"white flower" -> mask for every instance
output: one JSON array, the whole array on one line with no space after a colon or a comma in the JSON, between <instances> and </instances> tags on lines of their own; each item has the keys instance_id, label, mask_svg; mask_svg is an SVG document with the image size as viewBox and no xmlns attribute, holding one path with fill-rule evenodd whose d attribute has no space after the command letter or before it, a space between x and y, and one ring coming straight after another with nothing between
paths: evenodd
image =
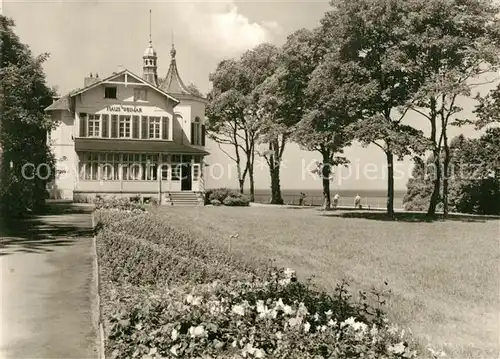
<instances>
[{"instance_id":1,"label":"white flower","mask_svg":"<svg viewBox=\"0 0 500 359\"><path fill-rule=\"evenodd\" d=\"M241 305L234 305L232 309L232 312L241 316L244 316L245 312L245 310L243 306Z\"/></svg>"},{"instance_id":2,"label":"white flower","mask_svg":"<svg viewBox=\"0 0 500 359\"><path fill-rule=\"evenodd\" d=\"M204 327L201 324L200 326L192 327L189 328L189 332L192 338L199 337L203 336L205 333Z\"/></svg>"},{"instance_id":3,"label":"white flower","mask_svg":"<svg viewBox=\"0 0 500 359\"><path fill-rule=\"evenodd\" d=\"M327 324L329 325L327 326L335 326L337 323L336 319L335 321L331 319L330 319Z\"/></svg>"},{"instance_id":4,"label":"white flower","mask_svg":"<svg viewBox=\"0 0 500 359\"><path fill-rule=\"evenodd\" d=\"M351 326L353 326L355 323L356 322L354 317L351 317L349 318L342 323L342 326L346 325Z\"/></svg>"},{"instance_id":5,"label":"white flower","mask_svg":"<svg viewBox=\"0 0 500 359\"><path fill-rule=\"evenodd\" d=\"M177 350L178 349L180 345L178 344L174 345L172 348L171 346L170 352L175 356L177 356L178 355Z\"/></svg>"},{"instance_id":6,"label":"white flower","mask_svg":"<svg viewBox=\"0 0 500 359\"><path fill-rule=\"evenodd\" d=\"M325 315L328 317L332 316L333 314L332 310L327 310L329 311L325 312Z\"/></svg>"},{"instance_id":7,"label":"white flower","mask_svg":"<svg viewBox=\"0 0 500 359\"><path fill-rule=\"evenodd\" d=\"M397 344L392 346L389 346L388 350L396 354L400 354L404 353L406 348L403 342L401 342Z\"/></svg>"},{"instance_id":8,"label":"white flower","mask_svg":"<svg viewBox=\"0 0 500 359\"><path fill-rule=\"evenodd\" d=\"M319 314L317 313L315 313L313 317L315 321L319 321Z\"/></svg>"},{"instance_id":9,"label":"white flower","mask_svg":"<svg viewBox=\"0 0 500 359\"><path fill-rule=\"evenodd\" d=\"M288 268L286 269L285 269L284 273L285 277L290 278L291 278L295 275L295 271L289 268Z\"/></svg>"},{"instance_id":10,"label":"white flower","mask_svg":"<svg viewBox=\"0 0 500 359\"><path fill-rule=\"evenodd\" d=\"M178 333L179 334L177 330L175 329L173 329L171 334L171 338L174 342L178 337Z\"/></svg>"},{"instance_id":11,"label":"white flower","mask_svg":"<svg viewBox=\"0 0 500 359\"><path fill-rule=\"evenodd\" d=\"M196 296L198 297L193 297L193 299L191 304L194 306L199 306L201 304L202 298L201 296Z\"/></svg>"},{"instance_id":12,"label":"white flower","mask_svg":"<svg viewBox=\"0 0 500 359\"><path fill-rule=\"evenodd\" d=\"M188 304L191 304L193 300L193 297L190 293L188 296L187 294L186 301Z\"/></svg>"},{"instance_id":13,"label":"white flower","mask_svg":"<svg viewBox=\"0 0 500 359\"><path fill-rule=\"evenodd\" d=\"M300 324L301 323L301 319L297 318L291 318L288 321L288 325L289 323L290 327L294 327Z\"/></svg>"},{"instance_id":14,"label":"white flower","mask_svg":"<svg viewBox=\"0 0 500 359\"><path fill-rule=\"evenodd\" d=\"M310 328L311 325L307 322L304 324L304 332L307 332L305 333L309 332Z\"/></svg>"},{"instance_id":15,"label":"white flower","mask_svg":"<svg viewBox=\"0 0 500 359\"><path fill-rule=\"evenodd\" d=\"M326 325L322 325L320 328L321 333L322 332L325 332L327 328L327 326Z\"/></svg>"},{"instance_id":16,"label":"white flower","mask_svg":"<svg viewBox=\"0 0 500 359\"><path fill-rule=\"evenodd\" d=\"M281 332L277 332L276 335L277 339L281 340L283 337L282 333Z\"/></svg>"}]
</instances>

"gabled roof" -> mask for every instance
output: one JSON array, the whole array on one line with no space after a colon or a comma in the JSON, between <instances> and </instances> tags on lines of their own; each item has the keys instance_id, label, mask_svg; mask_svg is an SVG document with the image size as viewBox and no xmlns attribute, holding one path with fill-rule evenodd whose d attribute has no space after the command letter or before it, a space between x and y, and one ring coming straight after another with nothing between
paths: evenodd
<instances>
[{"instance_id":1,"label":"gabled roof","mask_svg":"<svg viewBox=\"0 0 500 359\"><path fill-rule=\"evenodd\" d=\"M174 97L170 95L160 88L143 79L139 76L133 73L127 69L124 70L101 80L90 85L72 94L71 97L87 91L109 81L110 81L125 74L131 76L140 82L147 85L158 92L174 101L178 103L181 102Z\"/></svg>"},{"instance_id":2,"label":"gabled roof","mask_svg":"<svg viewBox=\"0 0 500 359\"><path fill-rule=\"evenodd\" d=\"M180 101L174 97L164 91L158 87L146 81L140 77L130 71L126 69L120 72L115 73L110 76L99 81L93 83L81 89L77 89L63 96L45 109L45 111L62 110L70 110L71 97L78 95L101 85L116 78L118 78L125 74L132 77L136 80L146 85L175 102L180 104Z\"/></svg>"}]
</instances>

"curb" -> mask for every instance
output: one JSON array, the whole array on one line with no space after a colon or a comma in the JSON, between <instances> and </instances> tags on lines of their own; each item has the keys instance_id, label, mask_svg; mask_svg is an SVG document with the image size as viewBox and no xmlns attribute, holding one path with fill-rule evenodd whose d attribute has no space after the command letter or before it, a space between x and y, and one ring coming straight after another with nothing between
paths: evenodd
<instances>
[{"instance_id":1,"label":"curb","mask_svg":"<svg viewBox=\"0 0 500 359\"><path fill-rule=\"evenodd\" d=\"M104 347L105 339L103 326L101 309L100 292L100 280L98 260L97 251L96 236L94 232L93 240L94 258L95 258L94 263L96 283L96 289L98 318L99 336L99 346L98 355L99 353L98 359L105 359L105 351ZM95 220L95 213L93 210L92 215L92 226L94 230L96 225Z\"/></svg>"}]
</instances>

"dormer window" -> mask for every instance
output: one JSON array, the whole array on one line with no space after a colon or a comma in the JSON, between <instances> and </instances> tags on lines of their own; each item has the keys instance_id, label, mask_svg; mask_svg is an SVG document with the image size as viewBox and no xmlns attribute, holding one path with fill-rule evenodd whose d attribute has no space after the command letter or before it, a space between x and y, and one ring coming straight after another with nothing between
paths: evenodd
<instances>
[{"instance_id":1,"label":"dormer window","mask_svg":"<svg viewBox=\"0 0 500 359\"><path fill-rule=\"evenodd\" d=\"M116 99L117 97L117 88L115 87L105 87L105 98L110 99Z\"/></svg>"},{"instance_id":2,"label":"dormer window","mask_svg":"<svg viewBox=\"0 0 500 359\"><path fill-rule=\"evenodd\" d=\"M142 88L136 88L138 89L134 89L134 101L147 101L147 90Z\"/></svg>"}]
</instances>

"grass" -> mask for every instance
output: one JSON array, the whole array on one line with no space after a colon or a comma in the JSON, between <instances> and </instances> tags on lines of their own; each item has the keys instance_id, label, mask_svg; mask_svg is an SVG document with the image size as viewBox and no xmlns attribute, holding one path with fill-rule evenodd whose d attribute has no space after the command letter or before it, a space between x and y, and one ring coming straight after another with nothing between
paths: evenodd
<instances>
[{"instance_id":1,"label":"grass","mask_svg":"<svg viewBox=\"0 0 500 359\"><path fill-rule=\"evenodd\" d=\"M170 225L182 227L202 239L219 242L229 248L229 237L237 233L239 238L232 240L231 250L249 260L275 259L276 265L291 267L302 277L314 276L315 283L329 291L344 278L350 281L352 291L367 290L374 286L380 288L387 282L392 292L388 309L390 319L409 328L422 342L446 350L448 358L499 358L499 277L498 264L500 259L499 250L500 221L468 222L453 221L443 222L392 222L322 215L314 209L301 210L267 207L233 208L223 207L180 208L158 208Z\"/></svg>"}]
</instances>

